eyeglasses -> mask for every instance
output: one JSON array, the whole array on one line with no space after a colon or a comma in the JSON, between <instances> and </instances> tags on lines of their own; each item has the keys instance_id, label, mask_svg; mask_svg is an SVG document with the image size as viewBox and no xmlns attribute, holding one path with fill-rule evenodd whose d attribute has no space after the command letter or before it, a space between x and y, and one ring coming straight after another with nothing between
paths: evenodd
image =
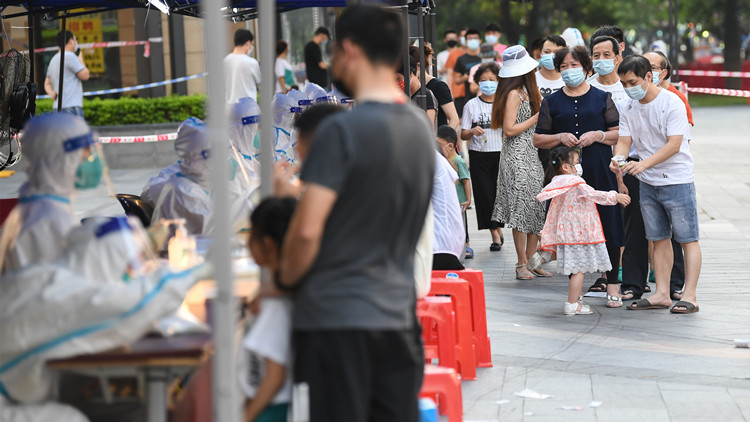
<instances>
[{"instance_id":1,"label":"eyeglasses","mask_svg":"<svg viewBox=\"0 0 750 422\"><path fill-rule=\"evenodd\" d=\"M652 71L660 71L663 69L657 66L653 66L651 67Z\"/></svg>"}]
</instances>

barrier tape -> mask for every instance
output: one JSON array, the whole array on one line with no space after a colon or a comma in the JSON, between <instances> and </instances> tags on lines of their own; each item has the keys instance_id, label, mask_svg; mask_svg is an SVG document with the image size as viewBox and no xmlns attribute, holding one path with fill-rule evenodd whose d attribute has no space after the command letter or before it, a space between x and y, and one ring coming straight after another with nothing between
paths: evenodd
<instances>
[{"instance_id":1,"label":"barrier tape","mask_svg":"<svg viewBox=\"0 0 750 422\"><path fill-rule=\"evenodd\" d=\"M720 95L724 96L741 97L750 98L750 91L744 90L721 89L711 88L701 88L687 87L688 92L707 94Z\"/></svg>"},{"instance_id":2,"label":"barrier tape","mask_svg":"<svg viewBox=\"0 0 750 422\"><path fill-rule=\"evenodd\" d=\"M81 49L104 48L120 47L131 46L148 45L151 43L159 43L163 42L163 37L154 37L144 41L116 41L104 42L82 43L77 45ZM53 47L47 47L34 49L34 53L51 52L57 52L59 49L58 45ZM28 55L28 50L22 52Z\"/></svg>"},{"instance_id":3,"label":"barrier tape","mask_svg":"<svg viewBox=\"0 0 750 422\"><path fill-rule=\"evenodd\" d=\"M175 83L178 83L207 76L206 72L202 73L179 78L146 84L122 88L85 92L84 91L83 96L92 96L126 92L168 85ZM41 99L50 98L50 95L40 95L36 98Z\"/></svg>"},{"instance_id":4,"label":"barrier tape","mask_svg":"<svg viewBox=\"0 0 750 422\"><path fill-rule=\"evenodd\" d=\"M163 141L171 141L176 140L177 136L177 132L171 133L155 135L135 136L109 137L100 137L99 142L103 144L113 144L136 143L156 142Z\"/></svg>"},{"instance_id":5,"label":"barrier tape","mask_svg":"<svg viewBox=\"0 0 750 422\"><path fill-rule=\"evenodd\" d=\"M730 71L723 71L701 70L679 70L679 75L690 76L698 76L721 77L750 78L750 72Z\"/></svg>"}]
</instances>

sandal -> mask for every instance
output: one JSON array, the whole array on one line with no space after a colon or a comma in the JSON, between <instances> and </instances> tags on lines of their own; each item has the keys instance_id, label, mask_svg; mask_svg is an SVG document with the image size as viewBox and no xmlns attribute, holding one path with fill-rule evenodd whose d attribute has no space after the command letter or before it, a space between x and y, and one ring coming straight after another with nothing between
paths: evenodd
<instances>
[{"instance_id":1,"label":"sandal","mask_svg":"<svg viewBox=\"0 0 750 422\"><path fill-rule=\"evenodd\" d=\"M681 301L684 292L683 290L679 290L671 293L671 298L674 300Z\"/></svg>"},{"instance_id":2,"label":"sandal","mask_svg":"<svg viewBox=\"0 0 750 422\"><path fill-rule=\"evenodd\" d=\"M468 246L466 246L465 249L465 254L464 258L467 259L473 259L474 255L474 252L472 248Z\"/></svg>"},{"instance_id":3,"label":"sandal","mask_svg":"<svg viewBox=\"0 0 750 422\"><path fill-rule=\"evenodd\" d=\"M622 296L621 299L628 300L636 300L640 299L642 295L640 294L636 295L633 289L627 289L621 292ZM631 296L629 297L624 297L626 296Z\"/></svg>"},{"instance_id":4,"label":"sandal","mask_svg":"<svg viewBox=\"0 0 750 422\"><path fill-rule=\"evenodd\" d=\"M502 247L502 244L500 243L492 242L489 249L491 250L489 251L500 251Z\"/></svg>"},{"instance_id":5,"label":"sandal","mask_svg":"<svg viewBox=\"0 0 750 422\"><path fill-rule=\"evenodd\" d=\"M627 309L632 310L638 310L659 309L665 309L670 307L666 305L651 304L648 299L641 299L635 302L633 302L627 306Z\"/></svg>"},{"instance_id":6,"label":"sandal","mask_svg":"<svg viewBox=\"0 0 750 422\"><path fill-rule=\"evenodd\" d=\"M611 308L617 308L622 307L623 303L621 297L607 295L607 302L606 307Z\"/></svg>"},{"instance_id":7,"label":"sandal","mask_svg":"<svg viewBox=\"0 0 750 422\"><path fill-rule=\"evenodd\" d=\"M532 274L538 277L551 277L554 275L550 272L546 271L545 270L541 268L536 268L538 269L531 270Z\"/></svg>"},{"instance_id":8,"label":"sandal","mask_svg":"<svg viewBox=\"0 0 750 422\"><path fill-rule=\"evenodd\" d=\"M517 264L516 267L516 279L523 280L530 280L534 278L534 275L527 269L525 264Z\"/></svg>"},{"instance_id":9,"label":"sandal","mask_svg":"<svg viewBox=\"0 0 750 422\"><path fill-rule=\"evenodd\" d=\"M603 278L598 278L595 282L588 290L590 292L606 292L607 290L607 280Z\"/></svg>"},{"instance_id":10,"label":"sandal","mask_svg":"<svg viewBox=\"0 0 750 422\"><path fill-rule=\"evenodd\" d=\"M643 289L644 293L648 293L652 292L652 290L648 284L646 284Z\"/></svg>"},{"instance_id":11,"label":"sandal","mask_svg":"<svg viewBox=\"0 0 750 422\"><path fill-rule=\"evenodd\" d=\"M671 313L682 314L687 314L697 312L699 311L699 306L697 306L692 303L685 301L678 301L670 310ZM676 309L678 308L685 308L683 309Z\"/></svg>"},{"instance_id":12,"label":"sandal","mask_svg":"<svg viewBox=\"0 0 750 422\"><path fill-rule=\"evenodd\" d=\"M550 261L552 253L548 251L538 251L532 255L529 259L527 263L527 268L532 271L538 269L544 264Z\"/></svg>"}]
</instances>

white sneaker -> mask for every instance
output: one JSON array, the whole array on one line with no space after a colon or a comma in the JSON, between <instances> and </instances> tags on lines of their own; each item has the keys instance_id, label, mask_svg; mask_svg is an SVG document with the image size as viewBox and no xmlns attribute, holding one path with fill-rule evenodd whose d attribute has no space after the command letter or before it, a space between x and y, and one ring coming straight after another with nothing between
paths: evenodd
<instances>
[{"instance_id":1,"label":"white sneaker","mask_svg":"<svg viewBox=\"0 0 750 422\"><path fill-rule=\"evenodd\" d=\"M586 315L594 313L586 304L580 303L581 309L578 309L579 304L578 302L572 303L567 303L567 301L564 305L563 312L564 315L572 316L573 315Z\"/></svg>"}]
</instances>

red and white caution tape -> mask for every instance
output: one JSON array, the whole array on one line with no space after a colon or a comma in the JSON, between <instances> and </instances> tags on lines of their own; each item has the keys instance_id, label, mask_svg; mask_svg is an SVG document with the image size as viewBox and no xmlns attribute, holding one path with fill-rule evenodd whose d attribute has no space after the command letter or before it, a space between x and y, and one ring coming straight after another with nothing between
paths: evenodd
<instances>
[{"instance_id":1,"label":"red and white caution tape","mask_svg":"<svg viewBox=\"0 0 750 422\"><path fill-rule=\"evenodd\" d=\"M122 47L143 45L150 46L150 43L158 43L163 42L163 37L154 37L144 41L114 41L104 42L82 43L77 45L81 49L104 48ZM34 50L35 53L50 52L57 52L59 49L58 45L53 47L39 48ZM23 53L28 53L28 51L24 51Z\"/></svg>"},{"instance_id":2,"label":"red and white caution tape","mask_svg":"<svg viewBox=\"0 0 750 422\"><path fill-rule=\"evenodd\" d=\"M750 72L730 71L724 71L702 70L679 70L679 75L684 76L697 76L720 77L727 77L746 78L750 78Z\"/></svg>"},{"instance_id":3,"label":"red and white caution tape","mask_svg":"<svg viewBox=\"0 0 750 422\"><path fill-rule=\"evenodd\" d=\"M100 137L99 142L103 144L109 144L140 143L150 142L171 141L176 140L177 136L177 132L171 133L155 135L135 136L109 137Z\"/></svg>"},{"instance_id":4,"label":"red and white caution tape","mask_svg":"<svg viewBox=\"0 0 750 422\"><path fill-rule=\"evenodd\" d=\"M713 88L701 88L687 87L688 92L697 93L719 95L726 96L750 98L750 91L746 90L719 89Z\"/></svg>"}]
</instances>

